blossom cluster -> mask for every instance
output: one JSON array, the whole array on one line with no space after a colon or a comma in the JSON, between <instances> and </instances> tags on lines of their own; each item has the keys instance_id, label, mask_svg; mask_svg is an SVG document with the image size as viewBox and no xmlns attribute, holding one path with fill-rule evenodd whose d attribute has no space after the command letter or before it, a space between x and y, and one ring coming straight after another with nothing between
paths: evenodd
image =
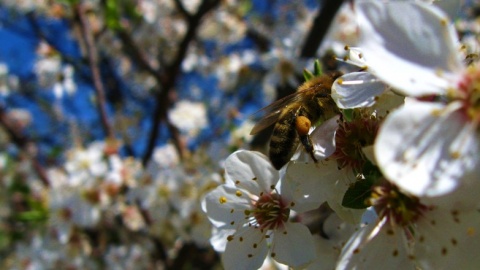
<instances>
[{"instance_id":1,"label":"blossom cluster","mask_svg":"<svg viewBox=\"0 0 480 270\"><path fill-rule=\"evenodd\" d=\"M192 156L192 162L180 164L177 153L172 145L156 148L152 162L145 169L137 159L119 157L115 143L94 142L86 147L78 146L71 149L66 153L67 157L64 167L52 167L47 169L46 173L51 181L48 187L40 182L32 168L33 164L26 158L21 162L16 162L13 157L7 154L1 156L2 182L2 215L2 227L7 228L14 234L21 233L22 228L14 224L24 222L28 233L11 253L4 254L1 266L11 269L49 269L59 266L80 269L98 269L98 261L103 261L109 269L145 269L154 267L157 262L148 255L157 252L179 252L175 245L178 241L195 243L199 247L207 246L211 231L211 226L201 210L199 202L206 192L219 184L222 180L219 173L208 168L198 166ZM200 156L195 156L203 163L208 161ZM165 250L155 245L162 242Z\"/></svg>"},{"instance_id":2,"label":"blossom cluster","mask_svg":"<svg viewBox=\"0 0 480 270\"><path fill-rule=\"evenodd\" d=\"M286 267L317 269L437 269L476 269L480 264L480 259L477 253L480 243L480 207L477 196L480 186L479 83L480 65L469 58L447 13L435 4L416 1L355 1L352 7L358 29L358 39L355 46L346 46L347 55L341 60L359 67L361 71L347 72L333 83L331 96L338 108L339 114L310 129L309 135L313 144L313 154L299 142L298 151L287 164L277 171L265 155L243 149L230 155L225 162L226 182L205 196L204 210L215 227L211 241L215 249L223 253L222 261L226 269L253 269L262 267L266 257ZM311 222L313 213L322 214L320 223ZM336 220L332 229L330 219Z\"/></svg>"}]
</instances>

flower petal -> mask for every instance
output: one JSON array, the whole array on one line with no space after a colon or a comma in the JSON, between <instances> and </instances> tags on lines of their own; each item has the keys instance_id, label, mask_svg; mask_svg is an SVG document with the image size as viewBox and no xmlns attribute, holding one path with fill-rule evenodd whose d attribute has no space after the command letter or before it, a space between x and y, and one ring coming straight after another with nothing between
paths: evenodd
<instances>
[{"instance_id":1,"label":"flower petal","mask_svg":"<svg viewBox=\"0 0 480 270\"><path fill-rule=\"evenodd\" d=\"M214 190L207 194L204 200L204 208L209 219L214 226L225 229L236 228L241 224L246 223L244 210L252 208L251 199L245 194L239 195L237 188L225 185L221 185L214 189Z\"/></svg>"},{"instance_id":2,"label":"flower petal","mask_svg":"<svg viewBox=\"0 0 480 270\"><path fill-rule=\"evenodd\" d=\"M480 257L477 252L480 248L480 212L475 209L461 209L437 208L428 213L428 219L420 219L417 223L416 230L414 235L416 239L415 251L416 259L422 269L476 269L480 264Z\"/></svg>"},{"instance_id":3,"label":"flower petal","mask_svg":"<svg viewBox=\"0 0 480 270\"><path fill-rule=\"evenodd\" d=\"M222 258L223 264L225 269L232 269L247 270L260 268L266 258L268 251L267 243L261 230L246 226L239 230L233 235L233 239L227 242L226 248Z\"/></svg>"},{"instance_id":4,"label":"flower petal","mask_svg":"<svg viewBox=\"0 0 480 270\"><path fill-rule=\"evenodd\" d=\"M312 141L314 145L314 154L317 160L322 160L328 157L335 152L335 134L338 127L338 122L339 116L336 116L329 119L323 123L318 127L310 134Z\"/></svg>"},{"instance_id":5,"label":"flower petal","mask_svg":"<svg viewBox=\"0 0 480 270\"><path fill-rule=\"evenodd\" d=\"M417 196L438 196L451 192L459 186L465 174L473 169L478 163L478 154L480 150L475 128L467 122L464 116L455 108L456 104L452 103L446 107L442 104L422 102L414 102L405 106L389 115L380 129L374 148L377 162L386 177L401 188L410 193Z\"/></svg>"},{"instance_id":6,"label":"flower petal","mask_svg":"<svg viewBox=\"0 0 480 270\"><path fill-rule=\"evenodd\" d=\"M258 152L243 150L235 152L228 157L225 162L225 166L227 181L227 183L234 183L237 181L241 182L237 185L247 190L251 193L257 195L265 191L271 191L271 186L275 186L279 179L279 173L271 164L268 158L264 155Z\"/></svg>"},{"instance_id":7,"label":"flower petal","mask_svg":"<svg viewBox=\"0 0 480 270\"><path fill-rule=\"evenodd\" d=\"M315 259L315 247L312 235L305 225L297 223L286 223L284 229L275 231L272 243L272 249L271 253L273 258L277 261L295 268L305 267Z\"/></svg>"},{"instance_id":8,"label":"flower petal","mask_svg":"<svg viewBox=\"0 0 480 270\"><path fill-rule=\"evenodd\" d=\"M442 94L449 85L448 79L453 79L454 74L461 70L462 64L457 50L456 33L444 12L434 6L416 1L356 1L356 10L358 14L360 37L359 46L368 65L368 70L385 82L407 95L418 96L432 94Z\"/></svg>"},{"instance_id":9,"label":"flower petal","mask_svg":"<svg viewBox=\"0 0 480 270\"><path fill-rule=\"evenodd\" d=\"M408 243L402 230L391 226L387 223L382 224L376 223L372 223L362 228L352 235L350 239L344 247L338 261L336 269L340 270L359 269L377 269L381 266L388 266L388 269L396 269L400 270L405 269L415 269L413 260L411 260L406 252L406 247Z\"/></svg>"},{"instance_id":10,"label":"flower petal","mask_svg":"<svg viewBox=\"0 0 480 270\"><path fill-rule=\"evenodd\" d=\"M216 252L224 252L226 247L227 242L227 237L234 234L236 230L234 229L219 229L215 227L212 227L212 235L210 239L210 243Z\"/></svg>"},{"instance_id":11,"label":"flower petal","mask_svg":"<svg viewBox=\"0 0 480 270\"><path fill-rule=\"evenodd\" d=\"M338 128L338 121L340 117L338 115L331 118L324 122L319 126L313 129L310 135L313 145L314 150L313 150L315 158L318 160L323 160L327 158L335 152L335 135ZM303 162L308 162L312 160L310 154L306 151L304 147L300 145L295 153L292 158L292 160Z\"/></svg>"},{"instance_id":12,"label":"flower petal","mask_svg":"<svg viewBox=\"0 0 480 270\"><path fill-rule=\"evenodd\" d=\"M282 197L288 198L288 200L294 202L294 206L290 208L300 213L315 209L319 207L321 203L325 202L327 198L327 194L329 190L333 190L335 179L331 179L330 181L322 181L318 178L323 175L338 169L333 162L324 162L314 163L290 162L287 166L285 177L282 179L281 186L281 191Z\"/></svg>"},{"instance_id":13,"label":"flower petal","mask_svg":"<svg viewBox=\"0 0 480 270\"><path fill-rule=\"evenodd\" d=\"M366 107L372 106L375 102L375 98L386 90L386 85L384 84L374 76L366 72L352 72L344 75L335 81L332 87L332 97L339 108L345 109L349 108Z\"/></svg>"}]
</instances>

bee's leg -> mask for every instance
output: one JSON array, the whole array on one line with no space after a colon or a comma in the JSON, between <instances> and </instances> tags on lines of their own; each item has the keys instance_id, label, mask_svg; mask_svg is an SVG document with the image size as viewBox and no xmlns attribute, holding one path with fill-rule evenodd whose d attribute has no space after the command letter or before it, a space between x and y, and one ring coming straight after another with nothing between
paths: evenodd
<instances>
[{"instance_id":1,"label":"bee's leg","mask_svg":"<svg viewBox=\"0 0 480 270\"><path fill-rule=\"evenodd\" d=\"M309 135L309 131L311 126L311 122L307 117L303 116L297 116L295 120L295 126L301 142L303 145L305 149L310 155L314 161L314 162L318 162L314 155L314 151L313 144Z\"/></svg>"},{"instance_id":2,"label":"bee's leg","mask_svg":"<svg viewBox=\"0 0 480 270\"><path fill-rule=\"evenodd\" d=\"M300 140L303 145L304 146L306 151L308 152L315 163L319 161L314 157L314 151L313 144L309 135L308 134L306 135L300 136Z\"/></svg>"}]
</instances>

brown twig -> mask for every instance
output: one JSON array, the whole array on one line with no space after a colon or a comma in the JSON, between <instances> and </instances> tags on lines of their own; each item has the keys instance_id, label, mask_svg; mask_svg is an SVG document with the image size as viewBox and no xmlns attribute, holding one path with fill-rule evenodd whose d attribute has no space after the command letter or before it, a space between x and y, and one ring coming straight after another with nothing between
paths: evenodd
<instances>
[{"instance_id":1,"label":"brown twig","mask_svg":"<svg viewBox=\"0 0 480 270\"><path fill-rule=\"evenodd\" d=\"M135 42L130 35L125 29L116 29L117 37L122 41L124 53L142 70L148 73L156 79L159 88L155 97L156 101L156 105L152 122L153 122L151 131L149 135L147 149L143 156L142 162L145 166L152 156L158 134L158 130L161 122L165 123L170 132L170 136L175 147L181 158L183 158L187 152L184 144L180 138L180 133L177 127L169 121L167 113L173 102L171 96L177 78L180 71L181 64L185 58L188 47L194 38L202 17L220 3L220 0L204 0L198 9L197 13L193 15L189 14L181 2L175 1L176 6L186 19L188 24L188 30L180 44L178 52L174 60L170 65L157 68L153 67L145 54Z\"/></svg>"},{"instance_id":2,"label":"brown twig","mask_svg":"<svg viewBox=\"0 0 480 270\"><path fill-rule=\"evenodd\" d=\"M191 16L191 15L186 9L181 0L174 0L174 2L176 6L176 7L181 14L187 18L190 18Z\"/></svg>"},{"instance_id":3,"label":"brown twig","mask_svg":"<svg viewBox=\"0 0 480 270\"><path fill-rule=\"evenodd\" d=\"M107 138L114 138L114 134L113 129L108 118L106 110L106 104L105 93L103 83L101 78L100 71L98 64L98 54L92 32L85 14L85 10L81 4L78 4L74 6L75 17L80 27L84 44L85 44L88 56L88 60L89 64L97 100L97 109L99 113L102 125Z\"/></svg>"},{"instance_id":4,"label":"brown twig","mask_svg":"<svg viewBox=\"0 0 480 270\"><path fill-rule=\"evenodd\" d=\"M326 35L334 19L344 0L327 0L322 2L323 6L319 10L314 20L313 25L308 34L300 54L300 57L305 58L309 58L315 56L318 49Z\"/></svg>"}]
</instances>

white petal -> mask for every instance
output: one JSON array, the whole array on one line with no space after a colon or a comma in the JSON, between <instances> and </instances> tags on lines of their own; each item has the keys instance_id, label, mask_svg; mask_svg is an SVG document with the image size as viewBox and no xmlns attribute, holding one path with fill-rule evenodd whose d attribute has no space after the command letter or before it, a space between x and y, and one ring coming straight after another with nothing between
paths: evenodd
<instances>
[{"instance_id":1,"label":"white petal","mask_svg":"<svg viewBox=\"0 0 480 270\"><path fill-rule=\"evenodd\" d=\"M209 193L205 198L205 207L207 216L214 226L225 229L230 228L236 228L242 224L246 223L244 210L252 208L251 200L246 193L236 188L225 185L221 185ZM237 194L237 191L242 192Z\"/></svg>"},{"instance_id":2,"label":"white petal","mask_svg":"<svg viewBox=\"0 0 480 270\"><path fill-rule=\"evenodd\" d=\"M259 229L255 229L247 226L241 229L234 234L233 240L229 241L226 246L225 252L222 257L223 264L225 269L230 269L247 270L260 268L263 263L268 252L267 242L263 234Z\"/></svg>"},{"instance_id":3,"label":"white petal","mask_svg":"<svg viewBox=\"0 0 480 270\"><path fill-rule=\"evenodd\" d=\"M415 252L416 258L422 269L476 269L480 264L480 258L477 251L480 250L480 213L475 209L443 209L439 208L427 213L428 218L421 218L417 223L415 234L416 241Z\"/></svg>"},{"instance_id":4,"label":"white petal","mask_svg":"<svg viewBox=\"0 0 480 270\"><path fill-rule=\"evenodd\" d=\"M377 117L384 117L390 112L404 104L405 100L405 97L397 94L390 90L387 90L380 95L376 97L375 103L370 109L375 111Z\"/></svg>"},{"instance_id":5,"label":"white petal","mask_svg":"<svg viewBox=\"0 0 480 270\"><path fill-rule=\"evenodd\" d=\"M338 107L344 109L348 108L367 107L372 106L375 102L375 97L381 94L386 90L386 86L374 76L366 72L352 72L344 75L335 81L332 87L332 96Z\"/></svg>"},{"instance_id":6,"label":"white petal","mask_svg":"<svg viewBox=\"0 0 480 270\"><path fill-rule=\"evenodd\" d=\"M321 124L321 125L313 129L310 135L313 145L314 151L314 155L317 160L323 160L325 159L335 152L335 135L338 128L338 122L339 116L334 116ZM292 160L303 162L308 162L312 160L309 153L306 152L304 147L299 146L296 151L292 158Z\"/></svg>"},{"instance_id":7,"label":"white petal","mask_svg":"<svg viewBox=\"0 0 480 270\"><path fill-rule=\"evenodd\" d=\"M343 198L348 188L357 180L354 173L350 170L345 169L339 170L337 168L335 176L336 181L333 187L334 187L332 191L327 193L328 198L327 200L328 204L342 220L351 224L359 224L360 221L365 210L361 209L355 209L347 208L342 205Z\"/></svg>"},{"instance_id":8,"label":"white petal","mask_svg":"<svg viewBox=\"0 0 480 270\"><path fill-rule=\"evenodd\" d=\"M431 94L442 94L449 85L447 78L454 79L454 74L461 70L461 62L457 48L456 35L452 25L450 25L447 16L439 9L433 6L415 1L393 1L389 2L373 1L356 1L356 7L361 35L359 46L368 65L368 70L385 82L408 95L417 96Z\"/></svg>"},{"instance_id":9,"label":"white petal","mask_svg":"<svg viewBox=\"0 0 480 270\"><path fill-rule=\"evenodd\" d=\"M445 12L448 14L448 17L454 20L460 15L459 12L463 4L462 1L455 0L453 1L435 1L432 3L439 7Z\"/></svg>"},{"instance_id":10,"label":"white petal","mask_svg":"<svg viewBox=\"0 0 480 270\"><path fill-rule=\"evenodd\" d=\"M353 235L343 249L337 265L337 270L366 269L387 269L392 270L415 269L413 262L408 256L406 251L407 241L403 233L402 229L396 229L391 227L387 224L381 225L374 223L362 228Z\"/></svg>"},{"instance_id":11,"label":"white petal","mask_svg":"<svg viewBox=\"0 0 480 270\"><path fill-rule=\"evenodd\" d=\"M242 182L238 186L248 190L251 193L257 195L265 191L271 191L271 186L275 186L279 179L279 173L271 164L268 158L264 155L258 152L242 150L235 152L228 157L225 162L225 166L227 181L233 182L238 181Z\"/></svg>"},{"instance_id":12,"label":"white petal","mask_svg":"<svg viewBox=\"0 0 480 270\"><path fill-rule=\"evenodd\" d=\"M285 177L282 179L281 192L282 195L295 203L296 204L290 208L300 213L318 208L327 198L327 194L331 189L332 191L335 180L333 177L326 181L322 181L321 176L323 177L333 171L337 169L333 162L306 163L296 162L290 162L287 166Z\"/></svg>"},{"instance_id":13,"label":"white petal","mask_svg":"<svg viewBox=\"0 0 480 270\"><path fill-rule=\"evenodd\" d=\"M335 134L338 127L338 123L339 115L331 118L323 123L318 127L310 134L314 148L314 154L317 160L322 160L328 157L335 152Z\"/></svg>"},{"instance_id":14,"label":"white petal","mask_svg":"<svg viewBox=\"0 0 480 270\"><path fill-rule=\"evenodd\" d=\"M342 248L344 245L355 231L357 227L346 223L335 214L333 213L322 224L322 236L318 235L314 235L314 239L317 249L316 257L313 263L308 266L307 270L328 269L334 269Z\"/></svg>"},{"instance_id":15,"label":"white petal","mask_svg":"<svg viewBox=\"0 0 480 270\"><path fill-rule=\"evenodd\" d=\"M350 64L355 65L359 67L364 68L366 65L367 64L364 58L363 59L363 54L360 48L354 47L349 47L348 50L348 54L345 59L339 59L337 60L344 61Z\"/></svg>"},{"instance_id":16,"label":"white petal","mask_svg":"<svg viewBox=\"0 0 480 270\"><path fill-rule=\"evenodd\" d=\"M451 192L459 186L465 173L472 170L478 162L478 154L480 150L475 129L466 122L465 118L460 112L450 109L455 106L454 102L447 107L441 104L421 102L414 102L396 111L389 115L380 129L375 145L375 154L377 162L386 177L401 188L410 193L417 196L438 196Z\"/></svg>"},{"instance_id":17,"label":"white petal","mask_svg":"<svg viewBox=\"0 0 480 270\"><path fill-rule=\"evenodd\" d=\"M277 261L295 268L305 267L315 259L315 247L311 233L305 225L297 223L286 223L284 229L275 231L272 243L272 249L271 253L273 258Z\"/></svg>"},{"instance_id":18,"label":"white petal","mask_svg":"<svg viewBox=\"0 0 480 270\"><path fill-rule=\"evenodd\" d=\"M212 235L210 239L210 243L216 252L224 252L226 247L227 242L227 237L234 234L236 230L232 229L219 229L215 227L212 227Z\"/></svg>"}]
</instances>

